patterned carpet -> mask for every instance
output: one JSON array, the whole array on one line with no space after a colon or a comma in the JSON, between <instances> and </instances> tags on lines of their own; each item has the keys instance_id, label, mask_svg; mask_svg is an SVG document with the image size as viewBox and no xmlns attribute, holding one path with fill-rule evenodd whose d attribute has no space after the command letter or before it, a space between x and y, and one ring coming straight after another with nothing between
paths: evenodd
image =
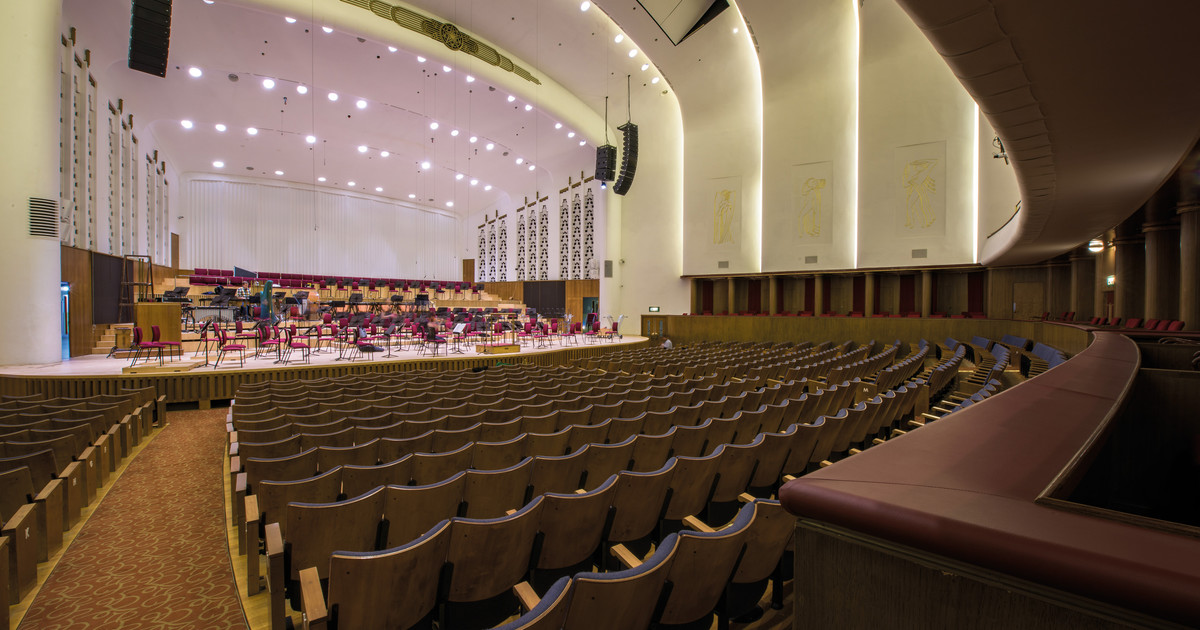
<instances>
[{"instance_id":1,"label":"patterned carpet","mask_svg":"<svg viewBox=\"0 0 1200 630\"><path fill-rule=\"evenodd\" d=\"M170 411L167 425L131 463L73 542L36 597L18 630L55 629L248 628L238 597L227 548L221 465L225 441L223 408L203 411Z\"/></svg>"}]
</instances>

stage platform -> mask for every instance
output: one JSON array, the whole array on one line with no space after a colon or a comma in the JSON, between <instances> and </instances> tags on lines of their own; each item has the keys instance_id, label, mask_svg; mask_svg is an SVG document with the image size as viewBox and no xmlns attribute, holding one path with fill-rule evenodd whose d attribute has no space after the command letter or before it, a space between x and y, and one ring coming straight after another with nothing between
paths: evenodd
<instances>
[{"instance_id":1,"label":"stage platform","mask_svg":"<svg viewBox=\"0 0 1200 630\"><path fill-rule=\"evenodd\" d=\"M130 366L129 358L107 358L101 355L88 355L53 364L0 367L0 395L24 395L41 392L50 397L81 397L118 392L123 389L153 386L171 402L196 402L206 409L212 401L232 399L238 385L268 380L329 378L354 374L386 373L428 370L450 371L519 364L550 365L568 365L579 359L598 357L609 352L645 346L649 340L645 337L626 335L612 340L600 339L588 344L581 335L577 344L547 343L543 348L534 343L518 346L519 352L504 354L477 354L474 344L461 343L461 353L455 353L453 344L440 348L437 357L428 353L418 354L416 346L393 346L390 358L386 351L369 354L353 360L340 359L337 350L314 353L306 364L296 350L288 364L279 363L274 351L255 358L252 348L247 350L244 367L234 353L226 354L218 368L213 365L217 358L215 343L211 345L205 366L205 353L184 352L182 359L165 362L161 370L156 359L148 364L139 361L138 373L125 373Z\"/></svg>"}]
</instances>

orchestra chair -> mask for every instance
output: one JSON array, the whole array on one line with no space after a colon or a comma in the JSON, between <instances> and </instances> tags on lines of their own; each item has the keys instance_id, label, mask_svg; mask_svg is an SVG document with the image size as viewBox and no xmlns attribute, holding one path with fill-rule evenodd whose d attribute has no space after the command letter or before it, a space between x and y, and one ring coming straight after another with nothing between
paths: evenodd
<instances>
[{"instance_id":1,"label":"orchestra chair","mask_svg":"<svg viewBox=\"0 0 1200 630\"><path fill-rule=\"evenodd\" d=\"M148 363L152 352L157 351L159 364L163 363L162 356L163 344L150 341L145 341L143 335L142 330L140 326L133 326L131 346L134 352L133 359L131 363L131 367L137 363L143 349L146 351L146 360Z\"/></svg>"},{"instance_id":2,"label":"orchestra chair","mask_svg":"<svg viewBox=\"0 0 1200 630\"><path fill-rule=\"evenodd\" d=\"M178 341L166 341L161 339L161 332L158 325L151 325L152 335L152 343L158 343L163 349L172 349L173 353L172 354L180 360L182 359L182 342Z\"/></svg>"},{"instance_id":3,"label":"orchestra chair","mask_svg":"<svg viewBox=\"0 0 1200 630\"><path fill-rule=\"evenodd\" d=\"M239 357L239 367L244 367L246 345L242 344L230 343L225 330L219 326L216 327L219 345L217 358L214 364L214 370L218 367L222 358L229 352L237 352Z\"/></svg>"}]
</instances>

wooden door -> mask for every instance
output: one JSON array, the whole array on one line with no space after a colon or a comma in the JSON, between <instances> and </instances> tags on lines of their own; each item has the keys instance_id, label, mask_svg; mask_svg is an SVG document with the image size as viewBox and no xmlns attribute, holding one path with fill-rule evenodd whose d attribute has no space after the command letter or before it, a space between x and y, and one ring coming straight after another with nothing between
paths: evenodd
<instances>
[{"instance_id":1,"label":"wooden door","mask_svg":"<svg viewBox=\"0 0 1200 630\"><path fill-rule=\"evenodd\" d=\"M1044 282L1018 282L1013 284L1013 295L1012 306L1014 319L1040 319L1045 307Z\"/></svg>"}]
</instances>

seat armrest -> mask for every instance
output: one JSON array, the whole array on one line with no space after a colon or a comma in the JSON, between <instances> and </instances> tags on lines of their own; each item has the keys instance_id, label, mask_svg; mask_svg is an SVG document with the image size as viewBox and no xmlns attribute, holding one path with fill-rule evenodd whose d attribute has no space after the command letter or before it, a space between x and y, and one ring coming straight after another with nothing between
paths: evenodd
<instances>
[{"instance_id":1,"label":"seat armrest","mask_svg":"<svg viewBox=\"0 0 1200 630\"><path fill-rule=\"evenodd\" d=\"M512 589L513 593L519 601L523 611L528 612L538 605L540 599L532 587L528 582L523 581L515 585Z\"/></svg>"},{"instance_id":2,"label":"seat armrest","mask_svg":"<svg viewBox=\"0 0 1200 630\"><path fill-rule=\"evenodd\" d=\"M634 568L642 564L641 560L631 552L622 544L616 544L611 550L612 555L627 569Z\"/></svg>"},{"instance_id":3,"label":"seat armrest","mask_svg":"<svg viewBox=\"0 0 1200 630\"><path fill-rule=\"evenodd\" d=\"M696 517L691 515L690 515L683 518L682 521L685 526L695 531L707 533L712 533L716 531Z\"/></svg>"},{"instance_id":4,"label":"seat armrest","mask_svg":"<svg viewBox=\"0 0 1200 630\"><path fill-rule=\"evenodd\" d=\"M303 620L303 629L308 630L322 630L326 628L328 623L328 612L322 591L318 572L315 567L309 567L299 572Z\"/></svg>"}]
</instances>

